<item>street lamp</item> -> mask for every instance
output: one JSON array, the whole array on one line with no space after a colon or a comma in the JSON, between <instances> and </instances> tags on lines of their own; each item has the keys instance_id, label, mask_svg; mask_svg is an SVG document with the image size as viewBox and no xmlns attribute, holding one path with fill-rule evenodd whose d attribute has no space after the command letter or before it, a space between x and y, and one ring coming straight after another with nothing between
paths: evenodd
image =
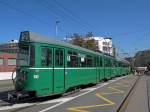
<instances>
[{"instance_id":1,"label":"street lamp","mask_svg":"<svg viewBox=\"0 0 150 112\"><path fill-rule=\"evenodd\" d=\"M60 22L61 21L56 21L55 26L55 32L56 38L58 35L58 25Z\"/></svg>"}]
</instances>

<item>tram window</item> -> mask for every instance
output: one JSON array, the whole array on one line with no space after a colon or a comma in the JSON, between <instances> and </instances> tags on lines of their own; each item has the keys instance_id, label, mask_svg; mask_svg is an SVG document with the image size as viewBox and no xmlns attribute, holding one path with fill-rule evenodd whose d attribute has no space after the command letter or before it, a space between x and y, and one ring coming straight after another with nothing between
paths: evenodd
<instances>
[{"instance_id":1,"label":"tram window","mask_svg":"<svg viewBox=\"0 0 150 112\"><path fill-rule=\"evenodd\" d=\"M95 57L94 58L94 67L95 67L99 66L99 62L98 64L99 61L99 58Z\"/></svg>"},{"instance_id":2,"label":"tram window","mask_svg":"<svg viewBox=\"0 0 150 112\"><path fill-rule=\"evenodd\" d=\"M118 64L116 60L115 63L115 67L118 67Z\"/></svg>"},{"instance_id":3,"label":"tram window","mask_svg":"<svg viewBox=\"0 0 150 112\"><path fill-rule=\"evenodd\" d=\"M102 58L100 58L99 66L102 67Z\"/></svg>"},{"instance_id":4,"label":"tram window","mask_svg":"<svg viewBox=\"0 0 150 112\"><path fill-rule=\"evenodd\" d=\"M112 59L111 62L111 67L114 67L114 63Z\"/></svg>"},{"instance_id":5,"label":"tram window","mask_svg":"<svg viewBox=\"0 0 150 112\"><path fill-rule=\"evenodd\" d=\"M109 60L109 67L112 67L112 62L113 61Z\"/></svg>"},{"instance_id":6,"label":"tram window","mask_svg":"<svg viewBox=\"0 0 150 112\"><path fill-rule=\"evenodd\" d=\"M112 63L112 67L115 67L115 61L113 59Z\"/></svg>"},{"instance_id":7,"label":"tram window","mask_svg":"<svg viewBox=\"0 0 150 112\"><path fill-rule=\"evenodd\" d=\"M121 67L121 63L118 63L118 67Z\"/></svg>"},{"instance_id":8,"label":"tram window","mask_svg":"<svg viewBox=\"0 0 150 112\"><path fill-rule=\"evenodd\" d=\"M107 61L105 57L104 59L104 64L105 68L107 64Z\"/></svg>"},{"instance_id":9,"label":"tram window","mask_svg":"<svg viewBox=\"0 0 150 112\"><path fill-rule=\"evenodd\" d=\"M109 67L110 66L109 59L106 58L105 61L105 67Z\"/></svg>"},{"instance_id":10,"label":"tram window","mask_svg":"<svg viewBox=\"0 0 150 112\"><path fill-rule=\"evenodd\" d=\"M51 49L46 48L42 48L41 51L41 65L44 66L51 66L52 64L52 54Z\"/></svg>"},{"instance_id":11,"label":"tram window","mask_svg":"<svg viewBox=\"0 0 150 112\"><path fill-rule=\"evenodd\" d=\"M78 58L79 60L79 67L86 67L86 56L84 54L80 54Z\"/></svg>"},{"instance_id":12,"label":"tram window","mask_svg":"<svg viewBox=\"0 0 150 112\"><path fill-rule=\"evenodd\" d=\"M87 67L93 67L93 61L92 56L87 55L86 59L86 63Z\"/></svg>"},{"instance_id":13,"label":"tram window","mask_svg":"<svg viewBox=\"0 0 150 112\"><path fill-rule=\"evenodd\" d=\"M35 66L35 48L36 47L32 46L30 48L30 66Z\"/></svg>"},{"instance_id":14,"label":"tram window","mask_svg":"<svg viewBox=\"0 0 150 112\"><path fill-rule=\"evenodd\" d=\"M112 63L110 59L109 61L109 67L113 66L112 65Z\"/></svg>"},{"instance_id":15,"label":"tram window","mask_svg":"<svg viewBox=\"0 0 150 112\"><path fill-rule=\"evenodd\" d=\"M56 49L55 54L55 66L59 67L62 66L63 66L63 50L61 49Z\"/></svg>"},{"instance_id":16,"label":"tram window","mask_svg":"<svg viewBox=\"0 0 150 112\"><path fill-rule=\"evenodd\" d=\"M122 67L122 65L123 64L119 63L119 66Z\"/></svg>"},{"instance_id":17,"label":"tram window","mask_svg":"<svg viewBox=\"0 0 150 112\"><path fill-rule=\"evenodd\" d=\"M104 60L106 61L105 66L108 67L108 59Z\"/></svg>"},{"instance_id":18,"label":"tram window","mask_svg":"<svg viewBox=\"0 0 150 112\"><path fill-rule=\"evenodd\" d=\"M109 58L109 67L112 67L112 62Z\"/></svg>"},{"instance_id":19,"label":"tram window","mask_svg":"<svg viewBox=\"0 0 150 112\"><path fill-rule=\"evenodd\" d=\"M67 59L67 63L68 67L78 67L78 56L76 52L68 51Z\"/></svg>"},{"instance_id":20,"label":"tram window","mask_svg":"<svg viewBox=\"0 0 150 112\"><path fill-rule=\"evenodd\" d=\"M71 58L72 52L70 51L68 51L67 58L67 63L68 67L71 67Z\"/></svg>"},{"instance_id":21,"label":"tram window","mask_svg":"<svg viewBox=\"0 0 150 112\"><path fill-rule=\"evenodd\" d=\"M115 64L116 68L117 67L119 66L117 61Z\"/></svg>"},{"instance_id":22,"label":"tram window","mask_svg":"<svg viewBox=\"0 0 150 112\"><path fill-rule=\"evenodd\" d=\"M109 61L110 60L106 59L106 67L110 66L109 65Z\"/></svg>"}]
</instances>

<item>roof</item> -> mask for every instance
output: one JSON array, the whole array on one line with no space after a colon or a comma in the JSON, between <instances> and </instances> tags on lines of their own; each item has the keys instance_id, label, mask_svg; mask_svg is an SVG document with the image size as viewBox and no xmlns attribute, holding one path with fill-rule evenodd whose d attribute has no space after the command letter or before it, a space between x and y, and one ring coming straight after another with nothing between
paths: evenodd
<instances>
[{"instance_id":1,"label":"roof","mask_svg":"<svg viewBox=\"0 0 150 112\"><path fill-rule=\"evenodd\" d=\"M106 57L108 57L112 59L114 59L114 57L107 55L103 53L96 52L88 49L77 46L69 43L64 42L55 38L45 36L35 33L27 31L23 31L25 32L21 32L20 39L19 41L24 40L23 38L26 38L26 41L31 42L43 43L55 45L59 45L65 47L71 48L79 50L86 52L93 53L93 54L102 55ZM121 61L125 62L121 59L117 59L117 61Z\"/></svg>"},{"instance_id":2,"label":"roof","mask_svg":"<svg viewBox=\"0 0 150 112\"><path fill-rule=\"evenodd\" d=\"M23 31L25 32L21 32L20 38L20 42L25 36L27 38L29 42L33 42L44 43L49 44L58 45L71 48L80 50L91 53L96 54L102 55L102 53L99 53L88 49L77 46L69 43L64 42L60 40L56 40L56 38L49 37L45 36L35 33L27 31Z\"/></svg>"}]
</instances>

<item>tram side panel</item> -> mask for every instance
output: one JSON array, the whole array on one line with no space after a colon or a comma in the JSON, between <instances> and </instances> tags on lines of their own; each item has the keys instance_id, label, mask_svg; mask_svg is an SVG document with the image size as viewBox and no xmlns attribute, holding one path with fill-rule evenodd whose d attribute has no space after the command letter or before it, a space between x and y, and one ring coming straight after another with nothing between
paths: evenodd
<instances>
[{"instance_id":1,"label":"tram side panel","mask_svg":"<svg viewBox=\"0 0 150 112\"><path fill-rule=\"evenodd\" d=\"M94 65L94 59L92 55L86 54L84 52L84 54L78 51L77 51L70 49L69 49L67 53L68 53L67 56L67 61L65 77L65 83L67 88L75 87L79 85L85 85L90 83L94 83L98 82L96 80L97 75L96 68ZM80 53L80 57L79 55Z\"/></svg>"}]
</instances>

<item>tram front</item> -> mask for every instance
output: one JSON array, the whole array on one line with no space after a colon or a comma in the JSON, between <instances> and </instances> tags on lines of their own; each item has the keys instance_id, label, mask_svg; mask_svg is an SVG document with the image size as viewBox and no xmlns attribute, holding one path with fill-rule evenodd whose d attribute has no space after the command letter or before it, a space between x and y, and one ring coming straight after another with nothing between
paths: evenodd
<instances>
[{"instance_id":1,"label":"tram front","mask_svg":"<svg viewBox=\"0 0 150 112\"><path fill-rule=\"evenodd\" d=\"M34 91L32 86L34 82L33 82L30 77L31 75L31 71L30 73L29 67L34 66L35 55L34 55L35 50L34 45L33 46L31 42L30 44L30 39L29 32L22 32L20 36L19 43L18 42L19 51L17 55L16 68L16 76L13 80L15 87L15 92L11 93L8 94L8 99L11 100L12 98L19 99L21 97L35 95L35 91ZM13 79L13 76L12 77Z\"/></svg>"}]
</instances>

